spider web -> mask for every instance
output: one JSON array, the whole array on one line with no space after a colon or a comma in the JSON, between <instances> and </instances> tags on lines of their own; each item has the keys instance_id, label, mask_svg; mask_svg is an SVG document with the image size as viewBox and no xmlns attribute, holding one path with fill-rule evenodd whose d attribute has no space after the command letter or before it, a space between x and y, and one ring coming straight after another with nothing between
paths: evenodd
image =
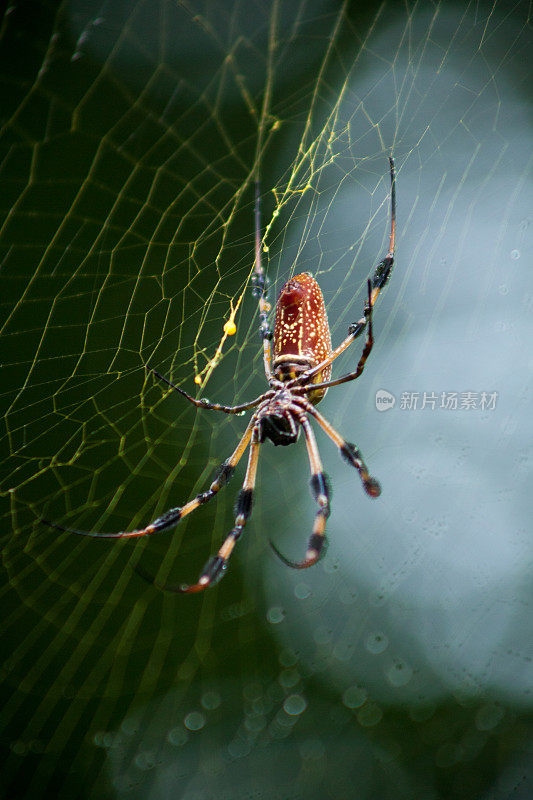
<instances>
[{"instance_id":1,"label":"spider web","mask_svg":"<svg viewBox=\"0 0 533 800\"><path fill-rule=\"evenodd\" d=\"M454 3L110 2L11 4L2 24L3 75L1 276L2 450L2 621L3 793L10 797L318 798L352 796L356 780L360 798L530 797L531 602L527 494L531 325L531 140L530 3ZM265 390L256 303L251 295L254 178L261 175L263 254L273 301L289 276L309 269L324 291L334 344L362 313L366 277L388 248L389 191L387 155L396 157L398 202L397 263L389 286L375 309L376 345L361 380L330 391L320 409L348 439L356 441L383 487L383 497L372 503L325 439L318 443L334 488L329 550L321 566L295 574L271 558L268 537L292 558L302 556L314 517L304 448L262 448L253 517L220 586L196 598L180 598L155 591L132 570L137 561L163 581L192 581L232 525L232 501L244 468L228 489L169 533L137 542L84 539L43 527L41 517L90 531L138 528L202 490L243 431L245 420L197 410L153 380L154 367L188 390L224 403L244 402ZM349 349L334 367L336 376L353 368L360 353ZM391 411L379 414L375 399L381 389L397 398ZM482 393L498 396L494 406L480 407ZM458 408L440 402L455 391ZM235 321L236 335L223 332L227 321Z\"/></svg>"}]
</instances>

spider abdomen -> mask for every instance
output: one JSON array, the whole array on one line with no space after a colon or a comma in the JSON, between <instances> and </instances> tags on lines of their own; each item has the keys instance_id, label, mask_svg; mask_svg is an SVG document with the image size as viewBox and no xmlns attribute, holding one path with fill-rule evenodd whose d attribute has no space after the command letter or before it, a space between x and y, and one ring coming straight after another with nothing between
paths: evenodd
<instances>
[{"instance_id":1,"label":"spider abdomen","mask_svg":"<svg viewBox=\"0 0 533 800\"><path fill-rule=\"evenodd\" d=\"M319 364L331 354L331 339L324 299L318 284L310 273L301 273L288 281L281 291L276 307L275 324L273 340L273 370L275 377L282 381L286 381ZM331 364L312 377L312 383L320 383L329 380L331 376ZM319 402L328 389L321 389L309 394L309 399L315 404Z\"/></svg>"}]
</instances>

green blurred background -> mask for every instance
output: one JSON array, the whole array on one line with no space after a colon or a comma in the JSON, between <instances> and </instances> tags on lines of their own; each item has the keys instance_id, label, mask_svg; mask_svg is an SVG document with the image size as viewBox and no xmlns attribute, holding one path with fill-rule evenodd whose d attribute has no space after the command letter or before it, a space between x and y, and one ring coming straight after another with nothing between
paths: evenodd
<instances>
[{"instance_id":1,"label":"green blurred background","mask_svg":"<svg viewBox=\"0 0 533 800\"><path fill-rule=\"evenodd\" d=\"M2 20L0 299L2 572L1 797L180 798L191 800L366 798L525 800L533 796L531 524L531 357L532 323L531 24L529 3L223 2L10 3ZM164 595L133 572L137 562L164 581L192 581L232 524L232 506L243 468L226 491L171 532L139 541L95 541L44 528L41 517L93 531L138 527L202 490L244 429L246 420L197 411L153 382L147 370L157 368L191 391L218 348L224 323L239 300L237 331L201 393L221 402L242 402L264 390L257 312L248 284L253 262L253 176L260 169L265 254L273 302L288 276L307 269L317 277L325 295L334 343L361 314L366 277L388 247L388 155L392 150L398 169L398 234L396 271L375 313L376 343L362 379L329 392L320 409L349 440L356 441L384 489L380 499L371 502L325 438L318 442L334 489L328 553L319 566L302 574L289 571L269 551L269 537L290 557L301 557L314 518L304 448L263 448L253 516L222 583L202 596ZM347 351L335 374L352 369L360 354ZM375 400L380 389L396 399L385 414Z\"/></svg>"}]
</instances>

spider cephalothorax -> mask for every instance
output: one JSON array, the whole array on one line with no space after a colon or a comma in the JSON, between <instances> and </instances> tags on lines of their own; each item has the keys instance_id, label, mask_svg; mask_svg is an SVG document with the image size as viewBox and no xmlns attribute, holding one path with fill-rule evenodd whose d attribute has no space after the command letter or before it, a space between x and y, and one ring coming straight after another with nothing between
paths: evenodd
<instances>
[{"instance_id":1,"label":"spider cephalothorax","mask_svg":"<svg viewBox=\"0 0 533 800\"><path fill-rule=\"evenodd\" d=\"M375 269L370 280L363 317L349 327L348 337L333 351L323 295L311 273L302 273L291 278L282 289L276 307L274 333L270 329L268 321L267 280L261 261L259 214L259 189L256 183L256 216L255 266L252 279L254 295L258 298L265 373L270 389L256 399L238 406L227 406L195 398L153 370L154 375L198 407L236 414L255 409L245 431L233 453L219 468L209 488L181 507L173 508L142 529L112 533L97 533L69 528L43 520L59 530L103 538L137 537L158 533L176 526L181 519L212 498L231 478L238 462L249 446L248 463L243 485L235 505L235 524L216 555L207 562L196 584L160 587L171 591L188 593L201 591L220 579L235 545L251 513L259 449L268 438L274 445L285 446L294 443L303 429L311 471L311 490L318 507L304 559L299 562L288 561L272 546L285 563L297 569L307 568L317 562L324 547L326 521L330 513L330 491L314 435L308 417L312 417L335 444L344 460L358 470L365 492L375 498L381 492L379 482L370 476L359 449L345 440L315 408L330 387L359 378L373 346L372 309L379 293L390 277L394 259L395 233L395 181L394 162L390 157L391 195L391 226L389 251ZM331 381L332 362L366 329L367 333L365 345L356 370ZM153 579L137 567L141 574L155 584Z\"/></svg>"},{"instance_id":2,"label":"spider cephalothorax","mask_svg":"<svg viewBox=\"0 0 533 800\"><path fill-rule=\"evenodd\" d=\"M299 426L292 413L281 406L285 402L284 395L280 392L278 397L274 398L271 404L271 408L266 408L264 412L258 421L260 429L259 440L262 443L268 439L275 445L287 446L297 441L299 434Z\"/></svg>"}]
</instances>

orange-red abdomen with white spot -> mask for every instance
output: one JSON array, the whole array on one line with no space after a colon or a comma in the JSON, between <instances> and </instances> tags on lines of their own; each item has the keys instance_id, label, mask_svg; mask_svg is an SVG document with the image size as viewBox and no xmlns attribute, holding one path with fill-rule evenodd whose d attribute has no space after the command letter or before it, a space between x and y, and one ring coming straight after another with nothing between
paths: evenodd
<instances>
[{"instance_id":1,"label":"orange-red abdomen with white spot","mask_svg":"<svg viewBox=\"0 0 533 800\"><path fill-rule=\"evenodd\" d=\"M316 366L331 354L331 338L324 300L319 286L310 273L302 273L289 280L282 289L276 307L275 323L273 341L273 370L275 377L282 381L290 380L308 369ZM320 383L329 380L331 376L331 364L312 377L312 383ZM315 404L319 402L328 389L320 389L315 392L309 393L308 398Z\"/></svg>"}]
</instances>

